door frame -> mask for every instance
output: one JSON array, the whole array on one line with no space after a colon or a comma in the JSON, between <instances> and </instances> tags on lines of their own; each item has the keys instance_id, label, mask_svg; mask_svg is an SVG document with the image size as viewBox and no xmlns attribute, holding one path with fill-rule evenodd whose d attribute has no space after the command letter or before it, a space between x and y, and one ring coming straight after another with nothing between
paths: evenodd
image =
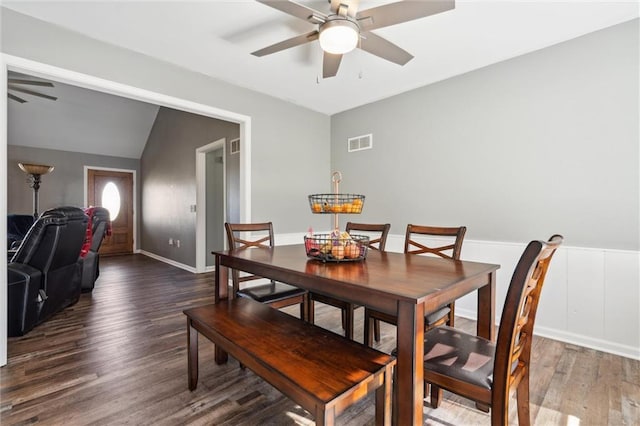
<instances>
[{"instance_id":1,"label":"door frame","mask_svg":"<svg viewBox=\"0 0 640 426\"><path fill-rule=\"evenodd\" d=\"M251 222L251 116L241 114L207 105L124 84L87 74L0 52L0 81L5 82L9 71L21 72L45 79L51 79L84 88L193 113L240 124L240 138L243 142L243 148L240 152L240 221ZM6 84L0 84L0 175L7 177L7 135L8 123L7 88ZM0 288L0 367L7 364L7 285ZM0 241L6 239L7 184L5 179L0 186L0 203L5 214L0 214ZM0 261L0 276L7 277L6 263ZM0 243L0 257L6 258L6 246Z\"/></svg>"},{"instance_id":2,"label":"door frame","mask_svg":"<svg viewBox=\"0 0 640 426\"><path fill-rule=\"evenodd\" d=\"M223 150L223 203L224 209L223 218L226 222L227 199L226 201L226 170L227 166L226 153L226 138L222 138L196 149L196 273L206 272L206 241L207 237L206 228L206 155L209 152L222 148Z\"/></svg>"},{"instance_id":3,"label":"door frame","mask_svg":"<svg viewBox=\"0 0 640 426\"><path fill-rule=\"evenodd\" d=\"M132 246L133 253L139 253L140 251L137 245L137 214L138 216L137 207L137 171L133 169L126 169L91 166L85 165L83 173L84 183L84 197L83 205L88 207L88 170L97 170L126 173L131 173L133 177L133 228L133 248Z\"/></svg>"}]
</instances>

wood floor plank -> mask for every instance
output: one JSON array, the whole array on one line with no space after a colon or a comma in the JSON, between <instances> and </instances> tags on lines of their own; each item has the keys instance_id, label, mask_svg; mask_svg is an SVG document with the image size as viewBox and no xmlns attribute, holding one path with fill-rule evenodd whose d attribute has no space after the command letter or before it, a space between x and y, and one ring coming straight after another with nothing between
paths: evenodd
<instances>
[{"instance_id":1,"label":"wood floor plank","mask_svg":"<svg viewBox=\"0 0 640 426\"><path fill-rule=\"evenodd\" d=\"M211 273L195 275L141 255L101 258L100 276L92 293L82 295L79 302L37 327L26 336L8 339L8 365L0 369L0 422L3 426L35 424L50 425L313 425L312 416L248 370L241 370L233 358L225 365L215 365L214 345L202 338L200 344L200 377L198 389L190 393L187 386L186 321L182 311L187 308L209 303L213 300L213 277ZM531 384L531 411L533 423L537 425L598 424L640 424L640 362L535 336L533 342ZM437 426L489 424L489 415L480 411L468 400L446 392L441 407L435 411L425 404L425 424ZM337 419L339 425L358 426L374 424L374 406L372 396L351 407ZM315 324L342 334L340 310L317 303ZM395 346L395 326L381 324L382 338L376 348L389 352ZM355 315L355 337L362 342L362 308ZM459 318L455 325L468 332L475 329L475 322ZM510 422L517 425L515 401L511 403ZM297 317L297 306L284 310Z\"/></svg>"}]
</instances>

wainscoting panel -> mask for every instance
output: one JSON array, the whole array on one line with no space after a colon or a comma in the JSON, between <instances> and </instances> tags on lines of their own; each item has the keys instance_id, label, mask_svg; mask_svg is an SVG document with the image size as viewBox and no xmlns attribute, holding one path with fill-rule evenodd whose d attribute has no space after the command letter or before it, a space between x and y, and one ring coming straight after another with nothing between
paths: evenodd
<instances>
[{"instance_id":1,"label":"wainscoting panel","mask_svg":"<svg viewBox=\"0 0 640 426\"><path fill-rule=\"evenodd\" d=\"M622 345L626 344L636 348L640 347L640 332L638 328L640 323L640 253L634 252L614 251L604 251L604 267L605 271L604 294L604 335L607 339Z\"/></svg>"},{"instance_id":2,"label":"wainscoting panel","mask_svg":"<svg viewBox=\"0 0 640 426\"><path fill-rule=\"evenodd\" d=\"M568 253L567 275L568 295L568 332L580 335L587 335L599 339L604 338L604 251L575 248L571 248Z\"/></svg>"},{"instance_id":3,"label":"wainscoting panel","mask_svg":"<svg viewBox=\"0 0 640 426\"><path fill-rule=\"evenodd\" d=\"M632 251L562 246L555 255L547 276L539 307L535 332L542 336L640 360L640 252ZM465 239L461 259L502 265L497 273L496 323L499 321L507 289L514 269L524 249L526 244L473 240ZM456 302L456 315L472 319L477 318L477 297L475 292ZM276 236L276 244L281 245L302 243L304 234L281 234ZM387 242L387 251L403 252L404 235L389 235Z\"/></svg>"},{"instance_id":4,"label":"wainscoting panel","mask_svg":"<svg viewBox=\"0 0 640 426\"><path fill-rule=\"evenodd\" d=\"M568 319L567 314L569 295L568 296L567 273L567 264L568 252L563 248L556 252L546 278L538 308L538 312L536 320L536 329L547 328L552 330L557 329L566 330L568 326Z\"/></svg>"}]
</instances>

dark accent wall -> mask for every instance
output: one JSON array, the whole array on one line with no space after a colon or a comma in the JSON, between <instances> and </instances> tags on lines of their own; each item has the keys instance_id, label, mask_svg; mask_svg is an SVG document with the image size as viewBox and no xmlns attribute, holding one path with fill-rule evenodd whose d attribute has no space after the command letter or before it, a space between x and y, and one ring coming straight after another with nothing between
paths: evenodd
<instances>
[{"instance_id":1,"label":"dark accent wall","mask_svg":"<svg viewBox=\"0 0 640 426\"><path fill-rule=\"evenodd\" d=\"M226 137L228 145L230 140L239 137L239 125L237 124L162 107L159 111L141 159L142 207L141 248L146 251L195 268L196 214L190 211L190 206L196 204L196 149ZM238 156L227 156L227 192L238 186L239 175ZM228 197L227 200L232 212L238 212L237 197ZM180 241L180 247L168 244L169 238Z\"/></svg>"}]
</instances>

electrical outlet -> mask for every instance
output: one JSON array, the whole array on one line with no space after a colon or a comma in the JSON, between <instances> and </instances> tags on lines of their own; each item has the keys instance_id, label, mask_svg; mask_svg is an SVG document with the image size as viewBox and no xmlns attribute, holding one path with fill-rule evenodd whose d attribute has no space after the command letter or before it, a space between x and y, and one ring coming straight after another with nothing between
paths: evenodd
<instances>
[{"instance_id":1,"label":"electrical outlet","mask_svg":"<svg viewBox=\"0 0 640 426\"><path fill-rule=\"evenodd\" d=\"M169 238L168 243L169 245L173 245L174 244L174 240L171 238Z\"/></svg>"},{"instance_id":2,"label":"electrical outlet","mask_svg":"<svg viewBox=\"0 0 640 426\"><path fill-rule=\"evenodd\" d=\"M179 248L180 248L180 244L181 246L180 241L181 240L176 240L176 247Z\"/></svg>"}]
</instances>

